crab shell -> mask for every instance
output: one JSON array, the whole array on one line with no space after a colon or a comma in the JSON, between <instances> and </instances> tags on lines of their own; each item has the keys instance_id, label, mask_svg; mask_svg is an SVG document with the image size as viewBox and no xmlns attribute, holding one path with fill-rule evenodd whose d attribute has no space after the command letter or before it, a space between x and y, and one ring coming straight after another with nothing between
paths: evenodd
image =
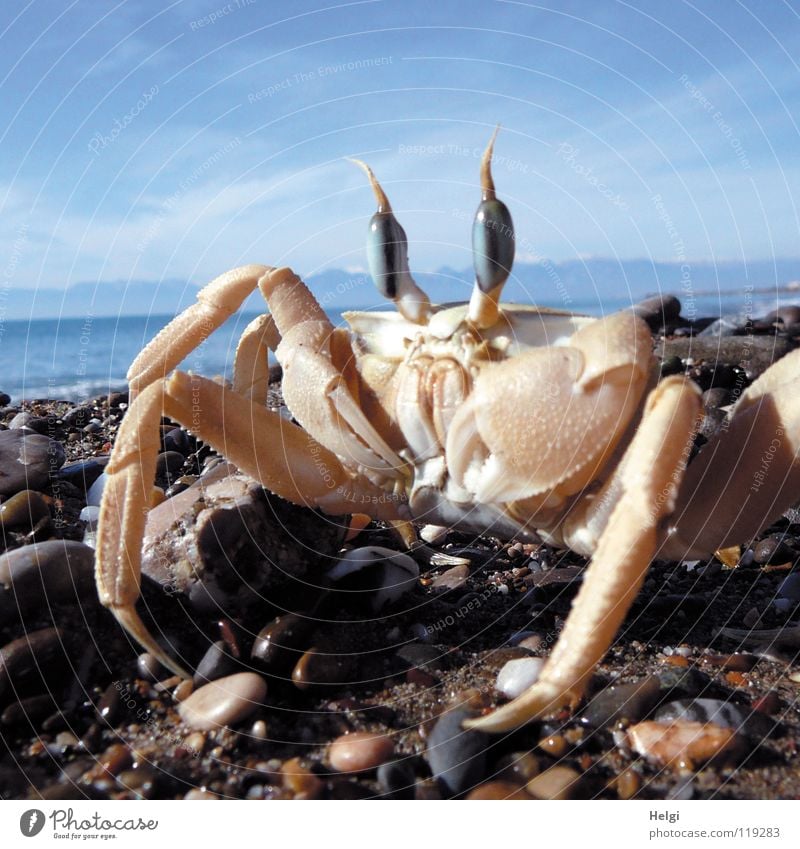
<instances>
[{"instance_id":1,"label":"crab shell","mask_svg":"<svg viewBox=\"0 0 800 849\"><path fill-rule=\"evenodd\" d=\"M476 534L491 533L502 538L525 538L538 531L551 541L591 556L596 540L573 522L561 527L576 498L601 485L623 437L638 420L647 388L655 383L655 364L649 327L630 310L601 319L528 306L504 305L494 326L479 330L467 320L468 304L434 307L426 326L411 322L396 312L345 312L348 330L336 329L312 355L294 338L305 331L289 328L276 352L284 370L283 394L296 419L316 440L330 448L349 467L396 499L398 518L459 528ZM350 410L340 386L341 375L359 410ZM320 367L322 349L332 369Z\"/></svg>"}]
</instances>

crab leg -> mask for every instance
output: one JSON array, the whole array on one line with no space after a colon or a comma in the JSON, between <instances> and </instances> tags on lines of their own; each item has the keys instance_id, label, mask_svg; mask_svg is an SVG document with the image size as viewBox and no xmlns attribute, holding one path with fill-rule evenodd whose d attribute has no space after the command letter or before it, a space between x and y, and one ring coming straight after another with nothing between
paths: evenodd
<instances>
[{"instance_id":1,"label":"crab leg","mask_svg":"<svg viewBox=\"0 0 800 849\"><path fill-rule=\"evenodd\" d=\"M788 354L770 367L748 388L718 432L701 451L689 467L675 511L675 527L665 543L665 556L671 559L693 559L706 556L729 545L747 542L800 499L800 350Z\"/></svg>"},{"instance_id":2,"label":"crab leg","mask_svg":"<svg viewBox=\"0 0 800 849\"><path fill-rule=\"evenodd\" d=\"M245 328L237 347L234 360L232 385L235 392L242 395L255 403L263 405L266 401L269 382L268 352L276 350L281 339L273 317L269 314L261 314Z\"/></svg>"},{"instance_id":3,"label":"crab leg","mask_svg":"<svg viewBox=\"0 0 800 849\"><path fill-rule=\"evenodd\" d=\"M230 270L216 278L198 293L197 302L185 310L159 332L134 360L127 373L131 401L148 385L157 379L165 377L212 332L224 323L256 288L260 279L271 270L267 267L253 264Z\"/></svg>"},{"instance_id":4,"label":"crab leg","mask_svg":"<svg viewBox=\"0 0 800 849\"><path fill-rule=\"evenodd\" d=\"M538 681L520 697L489 715L466 723L467 727L493 732L508 731L565 706L574 706L582 696L593 672L613 641L640 587L658 545L661 522L671 513L691 444L699 411L699 393L682 378L667 378L649 395L641 424L625 456L622 477L622 494L611 516L561 635Z\"/></svg>"},{"instance_id":5,"label":"crab leg","mask_svg":"<svg viewBox=\"0 0 800 849\"><path fill-rule=\"evenodd\" d=\"M194 433L271 491L296 504L324 508L333 513L348 513L356 499L372 504L377 517L392 518L396 515L384 492L363 479L351 477L334 454L315 441L303 429L214 381L177 371L168 379L159 379L140 393L123 421L107 471L109 478L100 511L96 560L96 581L101 601L132 636L168 669L186 678L188 672L168 656L150 634L134 607L140 591L141 547L159 446L158 425L163 414L191 428Z\"/></svg>"}]
</instances>

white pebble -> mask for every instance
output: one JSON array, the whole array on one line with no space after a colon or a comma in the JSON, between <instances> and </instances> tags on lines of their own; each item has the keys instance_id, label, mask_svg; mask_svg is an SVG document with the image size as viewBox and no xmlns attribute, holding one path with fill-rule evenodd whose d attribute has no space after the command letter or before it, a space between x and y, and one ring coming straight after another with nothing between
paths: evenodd
<instances>
[{"instance_id":1,"label":"white pebble","mask_svg":"<svg viewBox=\"0 0 800 849\"><path fill-rule=\"evenodd\" d=\"M250 672L243 672L216 680L196 690L178 706L179 713L184 722L190 727L197 730L214 730L223 725L232 725L248 717L261 705L268 689L262 677Z\"/></svg>"},{"instance_id":2,"label":"white pebble","mask_svg":"<svg viewBox=\"0 0 800 849\"><path fill-rule=\"evenodd\" d=\"M108 476L105 472L102 472L92 485L87 493L87 505L99 507Z\"/></svg>"},{"instance_id":3,"label":"white pebble","mask_svg":"<svg viewBox=\"0 0 800 849\"><path fill-rule=\"evenodd\" d=\"M420 531L420 536L422 540L432 545L438 544L444 541L449 529L445 526L431 525L425 525Z\"/></svg>"},{"instance_id":4,"label":"white pebble","mask_svg":"<svg viewBox=\"0 0 800 849\"><path fill-rule=\"evenodd\" d=\"M510 699L516 698L538 680L545 661L540 658L533 657L515 659L508 661L499 672L495 686L497 690Z\"/></svg>"}]
</instances>

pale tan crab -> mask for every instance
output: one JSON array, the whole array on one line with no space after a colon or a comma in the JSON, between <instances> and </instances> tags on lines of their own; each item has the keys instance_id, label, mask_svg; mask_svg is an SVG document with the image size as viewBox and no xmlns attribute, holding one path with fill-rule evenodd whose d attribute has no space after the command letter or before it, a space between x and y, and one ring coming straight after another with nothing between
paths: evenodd
<instances>
[{"instance_id":1,"label":"pale tan crab","mask_svg":"<svg viewBox=\"0 0 800 849\"><path fill-rule=\"evenodd\" d=\"M496 197L490 169L494 137L482 161L482 198L473 229L476 281L471 303L435 307L415 283L408 269L406 238L381 187L365 166L379 205L370 225L369 260L378 289L397 304L398 312L346 314L347 328L335 328L307 287L290 269L250 265L225 273L200 292L197 303L179 316L147 346L129 370L132 404L119 433L109 465L98 530L96 575L100 597L130 634L177 674L188 674L154 642L135 610L140 584L140 552L159 446L158 427L162 414L180 422L266 488L295 503L337 514L361 512L393 524L408 544L414 543L413 522L447 525L508 538L533 535L593 558L566 624L537 683L516 700L471 724L489 731L504 731L564 706L574 706L616 634L653 558L698 558L751 538L800 497L800 350L777 362L742 395L719 432L687 466L700 409L699 392L691 381L673 376L658 382L649 327L630 310L599 319L529 306L498 303L513 260L514 236L509 210ZM238 346L231 386L172 369L212 330L228 318L257 286L271 311L248 325ZM265 408L269 349L283 366L283 395L298 425Z\"/></svg>"}]
</instances>

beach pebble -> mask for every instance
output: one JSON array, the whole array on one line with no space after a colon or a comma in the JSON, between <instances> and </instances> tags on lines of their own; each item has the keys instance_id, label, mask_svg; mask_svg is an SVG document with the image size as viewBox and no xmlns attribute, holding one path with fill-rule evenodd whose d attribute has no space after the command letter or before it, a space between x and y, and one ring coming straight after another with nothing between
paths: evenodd
<instances>
[{"instance_id":1,"label":"beach pebble","mask_svg":"<svg viewBox=\"0 0 800 849\"><path fill-rule=\"evenodd\" d=\"M462 728L464 720L474 717L474 711L468 707L457 707L442 715L437 721L428 735L426 757L432 773L449 796L458 796L476 787L484 777L486 770L487 749L491 744L491 738L486 733Z\"/></svg>"},{"instance_id":2,"label":"beach pebble","mask_svg":"<svg viewBox=\"0 0 800 849\"><path fill-rule=\"evenodd\" d=\"M196 690L184 701L179 704L178 709L180 716L188 726L197 730L213 730L221 726L235 724L247 718L261 705L266 695L267 687L262 677L250 672L242 672L209 683Z\"/></svg>"},{"instance_id":3,"label":"beach pebble","mask_svg":"<svg viewBox=\"0 0 800 849\"><path fill-rule=\"evenodd\" d=\"M721 727L715 724L678 720L671 722L647 721L631 726L627 731L627 739L632 749L658 766L672 766L690 770L710 760L718 758L734 759L742 752L742 740L733 729Z\"/></svg>"},{"instance_id":4,"label":"beach pebble","mask_svg":"<svg viewBox=\"0 0 800 849\"><path fill-rule=\"evenodd\" d=\"M755 739L761 739L772 731L774 724L769 718L756 710L728 701L706 698L699 698L692 700L676 700L660 706L654 716L654 720L665 723L679 720L698 723L713 723L718 726L730 729Z\"/></svg>"},{"instance_id":5,"label":"beach pebble","mask_svg":"<svg viewBox=\"0 0 800 849\"><path fill-rule=\"evenodd\" d=\"M333 769L345 773L351 773L360 772L376 768L391 758L394 752L394 743L388 736L369 732L353 732L339 737L331 744L328 754L329 761Z\"/></svg>"},{"instance_id":6,"label":"beach pebble","mask_svg":"<svg viewBox=\"0 0 800 849\"><path fill-rule=\"evenodd\" d=\"M610 686L593 695L582 713L581 721L592 727L599 728L612 726L622 719L635 722L649 712L659 699L662 693L662 684L657 676L648 676L635 682Z\"/></svg>"},{"instance_id":7,"label":"beach pebble","mask_svg":"<svg viewBox=\"0 0 800 849\"><path fill-rule=\"evenodd\" d=\"M413 799L416 780L416 773L414 767L414 759L404 758L404 759L385 762L378 767L376 776L383 798L394 799Z\"/></svg>"},{"instance_id":8,"label":"beach pebble","mask_svg":"<svg viewBox=\"0 0 800 849\"><path fill-rule=\"evenodd\" d=\"M292 614L285 614L274 619L261 629L253 643L251 658L260 668L273 675L287 678L308 647L308 640L315 626L312 619Z\"/></svg>"},{"instance_id":9,"label":"beach pebble","mask_svg":"<svg viewBox=\"0 0 800 849\"><path fill-rule=\"evenodd\" d=\"M539 774L529 781L526 787L527 792L535 799L544 800L562 800L574 798L580 788L581 778L578 772L568 766L556 765Z\"/></svg>"},{"instance_id":10,"label":"beach pebble","mask_svg":"<svg viewBox=\"0 0 800 849\"><path fill-rule=\"evenodd\" d=\"M61 671L65 663L63 644L64 632L55 628L45 628L25 634L0 648L0 704L17 689L18 679L28 675L40 674L46 678L49 672Z\"/></svg>"},{"instance_id":11,"label":"beach pebble","mask_svg":"<svg viewBox=\"0 0 800 849\"><path fill-rule=\"evenodd\" d=\"M680 317L681 303L677 297L668 294L650 297L635 304L631 309L634 313L645 320L653 331L657 331L663 326L673 323Z\"/></svg>"},{"instance_id":12,"label":"beach pebble","mask_svg":"<svg viewBox=\"0 0 800 849\"><path fill-rule=\"evenodd\" d=\"M170 478L174 476L182 469L185 462L185 457L177 451L165 451L158 455L156 463L156 478Z\"/></svg>"},{"instance_id":13,"label":"beach pebble","mask_svg":"<svg viewBox=\"0 0 800 849\"><path fill-rule=\"evenodd\" d=\"M198 687L205 684L233 674L241 669L241 664L227 652L225 643L222 639L211 644L198 664L193 678L194 686Z\"/></svg>"},{"instance_id":14,"label":"beach pebble","mask_svg":"<svg viewBox=\"0 0 800 849\"><path fill-rule=\"evenodd\" d=\"M58 479L70 483L85 494L103 472L108 462L108 457L67 463L57 473Z\"/></svg>"},{"instance_id":15,"label":"beach pebble","mask_svg":"<svg viewBox=\"0 0 800 849\"><path fill-rule=\"evenodd\" d=\"M9 430L16 430L30 427L30 423L34 421L36 418L31 412L23 411L16 414L8 424Z\"/></svg>"},{"instance_id":16,"label":"beach pebble","mask_svg":"<svg viewBox=\"0 0 800 849\"><path fill-rule=\"evenodd\" d=\"M5 407L9 405L11 401L11 397L5 392L0 392L0 407Z\"/></svg>"},{"instance_id":17,"label":"beach pebble","mask_svg":"<svg viewBox=\"0 0 800 849\"><path fill-rule=\"evenodd\" d=\"M533 798L527 793L523 787L506 781L494 780L481 785L470 792L467 796L467 801L490 800L526 800L530 801Z\"/></svg>"},{"instance_id":18,"label":"beach pebble","mask_svg":"<svg viewBox=\"0 0 800 849\"><path fill-rule=\"evenodd\" d=\"M356 661L354 656L321 650L319 647L312 647L302 655L292 671L292 681L295 687L301 690L307 690L328 685L340 685L348 683L352 679L356 666Z\"/></svg>"},{"instance_id":19,"label":"beach pebble","mask_svg":"<svg viewBox=\"0 0 800 849\"><path fill-rule=\"evenodd\" d=\"M800 602L800 573L793 573L785 578L780 585L778 589L778 596L784 599L788 599L794 602Z\"/></svg>"},{"instance_id":20,"label":"beach pebble","mask_svg":"<svg viewBox=\"0 0 800 849\"><path fill-rule=\"evenodd\" d=\"M87 505L99 507L101 502L103 493L108 477L107 473L101 472L95 479L87 492L86 497Z\"/></svg>"},{"instance_id":21,"label":"beach pebble","mask_svg":"<svg viewBox=\"0 0 800 849\"><path fill-rule=\"evenodd\" d=\"M41 494L33 490L25 489L12 496L0 506L0 531L14 531L27 532L39 527L40 523L50 525L50 509Z\"/></svg>"},{"instance_id":22,"label":"beach pebble","mask_svg":"<svg viewBox=\"0 0 800 849\"><path fill-rule=\"evenodd\" d=\"M0 496L8 497L25 489L40 490L50 482L50 477L64 464L66 457L63 447L60 443L45 436L20 430L0 431Z\"/></svg>"},{"instance_id":23,"label":"beach pebble","mask_svg":"<svg viewBox=\"0 0 800 849\"><path fill-rule=\"evenodd\" d=\"M783 535L773 535L765 538L756 543L753 548L754 560L757 563L763 565L772 565L784 563L793 559L793 555L791 551L785 543Z\"/></svg>"},{"instance_id":24,"label":"beach pebble","mask_svg":"<svg viewBox=\"0 0 800 849\"><path fill-rule=\"evenodd\" d=\"M345 589L352 600L358 601L360 597L367 600L372 610L377 612L387 605L396 601L415 587L419 576L419 568L416 562L407 554L383 547L375 546L356 548L344 554L328 572L328 576L338 589Z\"/></svg>"},{"instance_id":25,"label":"beach pebble","mask_svg":"<svg viewBox=\"0 0 800 849\"><path fill-rule=\"evenodd\" d=\"M284 763L281 768L282 783L285 788L291 792L295 800L314 799L320 794L323 784L320 778L311 771L301 758L291 758Z\"/></svg>"},{"instance_id":26,"label":"beach pebble","mask_svg":"<svg viewBox=\"0 0 800 849\"><path fill-rule=\"evenodd\" d=\"M500 670L494 687L509 699L514 699L536 682L545 663L543 659L536 657L510 659Z\"/></svg>"},{"instance_id":27,"label":"beach pebble","mask_svg":"<svg viewBox=\"0 0 800 849\"><path fill-rule=\"evenodd\" d=\"M424 525L420 531L420 538L427 543L431 545L437 545L443 543L449 531L449 528L445 526L433 525Z\"/></svg>"},{"instance_id":28,"label":"beach pebble","mask_svg":"<svg viewBox=\"0 0 800 849\"><path fill-rule=\"evenodd\" d=\"M92 601L97 599L94 581L94 551L80 542L68 540L50 540L15 549L0 556L0 585L14 593L18 613L22 616L47 610L48 605L78 601Z\"/></svg>"},{"instance_id":29,"label":"beach pebble","mask_svg":"<svg viewBox=\"0 0 800 849\"><path fill-rule=\"evenodd\" d=\"M163 677L166 671L157 658L148 652L144 652L137 656L137 674L146 681L156 681Z\"/></svg>"},{"instance_id":30,"label":"beach pebble","mask_svg":"<svg viewBox=\"0 0 800 849\"><path fill-rule=\"evenodd\" d=\"M432 586L433 591L446 592L461 588L467 582L470 572L469 566L463 564L452 567L434 579Z\"/></svg>"},{"instance_id":31,"label":"beach pebble","mask_svg":"<svg viewBox=\"0 0 800 849\"><path fill-rule=\"evenodd\" d=\"M779 322L787 326L800 323L800 306L794 305L785 305L778 309L767 314L762 320L766 323L772 323Z\"/></svg>"}]
</instances>

